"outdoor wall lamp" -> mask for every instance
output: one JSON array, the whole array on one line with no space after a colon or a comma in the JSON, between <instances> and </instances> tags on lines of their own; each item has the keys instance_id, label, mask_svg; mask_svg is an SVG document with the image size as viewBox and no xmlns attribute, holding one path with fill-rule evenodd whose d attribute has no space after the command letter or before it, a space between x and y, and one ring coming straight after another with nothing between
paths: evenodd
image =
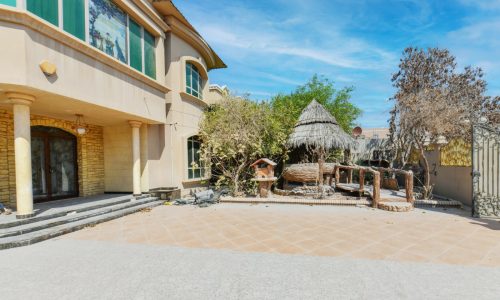
<instances>
[{"instance_id":1,"label":"outdoor wall lamp","mask_svg":"<svg viewBox=\"0 0 500 300\"><path fill-rule=\"evenodd\" d=\"M81 114L75 114L76 118L75 124L74 128L78 134L79 135L83 135L87 133L87 127L84 122L83 115Z\"/></svg>"},{"instance_id":2,"label":"outdoor wall lamp","mask_svg":"<svg viewBox=\"0 0 500 300\"><path fill-rule=\"evenodd\" d=\"M46 60L44 60L40 62L39 66L43 73L47 76L51 76L57 73L57 67L52 63Z\"/></svg>"}]
</instances>

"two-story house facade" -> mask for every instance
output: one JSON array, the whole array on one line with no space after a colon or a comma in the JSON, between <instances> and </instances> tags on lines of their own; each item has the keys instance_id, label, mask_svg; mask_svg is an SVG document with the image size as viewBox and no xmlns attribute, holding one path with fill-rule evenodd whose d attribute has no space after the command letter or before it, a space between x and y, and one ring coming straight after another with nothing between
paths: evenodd
<instances>
[{"instance_id":1,"label":"two-story house facade","mask_svg":"<svg viewBox=\"0 0 500 300\"><path fill-rule=\"evenodd\" d=\"M201 187L206 173L199 162L197 133L199 120L207 103L206 99L210 91L208 73L213 69L226 67L224 63L174 5L167 0L0 0L0 203L17 208L17 218L32 217L34 203L51 200L94 195L110 192L141 194L160 187L180 187L185 193Z\"/></svg>"}]
</instances>

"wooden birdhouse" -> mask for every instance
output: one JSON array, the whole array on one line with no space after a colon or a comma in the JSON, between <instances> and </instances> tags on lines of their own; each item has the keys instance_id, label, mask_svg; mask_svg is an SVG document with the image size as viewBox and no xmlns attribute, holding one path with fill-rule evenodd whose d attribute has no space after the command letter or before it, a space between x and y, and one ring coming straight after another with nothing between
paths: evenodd
<instances>
[{"instance_id":1,"label":"wooden birdhouse","mask_svg":"<svg viewBox=\"0 0 500 300\"><path fill-rule=\"evenodd\" d=\"M255 178L251 180L259 182L259 193L260 197L271 197L271 190L273 183L278 179L274 175L274 169L277 164L274 162L266 158L263 158L258 160L251 165L255 171Z\"/></svg>"},{"instance_id":2,"label":"wooden birdhouse","mask_svg":"<svg viewBox=\"0 0 500 300\"><path fill-rule=\"evenodd\" d=\"M274 168L278 165L274 162L266 158L261 158L253 163L250 167L253 167L255 171L255 178L259 179L262 178L274 178Z\"/></svg>"}]
</instances>

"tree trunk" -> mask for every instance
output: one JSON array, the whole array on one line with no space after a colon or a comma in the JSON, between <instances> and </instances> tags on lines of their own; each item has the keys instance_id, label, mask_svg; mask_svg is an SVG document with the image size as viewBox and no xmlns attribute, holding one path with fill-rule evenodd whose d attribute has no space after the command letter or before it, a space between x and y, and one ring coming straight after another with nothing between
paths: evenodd
<instances>
[{"instance_id":1,"label":"tree trunk","mask_svg":"<svg viewBox=\"0 0 500 300\"><path fill-rule=\"evenodd\" d=\"M234 190L233 192L235 196L239 196L240 191L238 190L240 189L239 182L240 175L246 165L246 163L239 165L238 168L237 168L233 178L234 184Z\"/></svg>"},{"instance_id":2,"label":"tree trunk","mask_svg":"<svg viewBox=\"0 0 500 300\"><path fill-rule=\"evenodd\" d=\"M237 172L233 178L234 183L234 187L233 192L234 196L238 196L239 192L239 175Z\"/></svg>"},{"instance_id":3,"label":"tree trunk","mask_svg":"<svg viewBox=\"0 0 500 300\"><path fill-rule=\"evenodd\" d=\"M429 165L426 155L425 157L425 153L424 148L420 148L420 153L422 160L424 164L424 193L423 195L424 199L429 199L431 195L430 196L431 191L430 176L430 172Z\"/></svg>"}]
</instances>

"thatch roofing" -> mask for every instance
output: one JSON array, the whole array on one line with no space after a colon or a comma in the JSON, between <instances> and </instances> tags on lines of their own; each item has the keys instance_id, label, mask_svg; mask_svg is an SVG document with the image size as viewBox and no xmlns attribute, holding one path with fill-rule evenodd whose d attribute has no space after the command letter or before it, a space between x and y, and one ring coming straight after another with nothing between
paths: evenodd
<instances>
[{"instance_id":1,"label":"thatch roofing","mask_svg":"<svg viewBox=\"0 0 500 300\"><path fill-rule=\"evenodd\" d=\"M309 105L303 110L295 127L293 132L288 139L288 145L295 148L302 146L306 146L308 148L318 148L322 147L326 150L333 149L349 149L353 148L355 142L353 138L342 130L333 116L319 103L314 98Z\"/></svg>"}]
</instances>

